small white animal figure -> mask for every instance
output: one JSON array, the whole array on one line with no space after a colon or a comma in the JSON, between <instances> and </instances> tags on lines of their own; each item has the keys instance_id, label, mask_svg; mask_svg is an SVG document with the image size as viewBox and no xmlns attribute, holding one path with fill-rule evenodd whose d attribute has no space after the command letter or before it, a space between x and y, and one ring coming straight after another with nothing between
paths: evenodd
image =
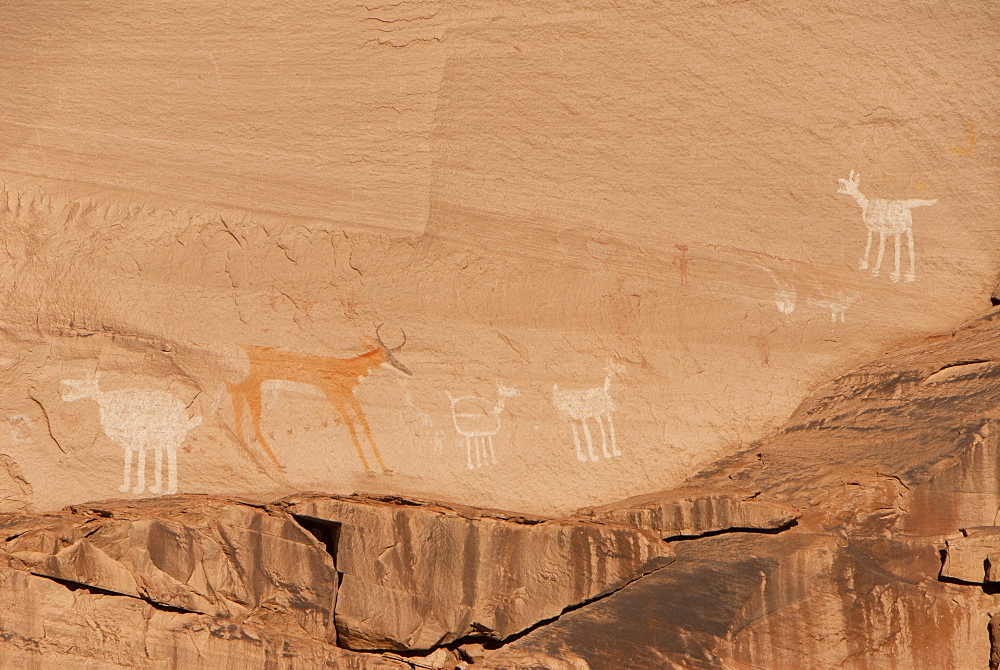
<instances>
[{"instance_id":1,"label":"small white animal figure","mask_svg":"<svg viewBox=\"0 0 1000 670\"><path fill-rule=\"evenodd\" d=\"M450 392L445 392L451 403L454 426L457 432L466 438L468 468L481 467L486 460L486 448L488 444L491 463L497 463L492 438L498 432L501 425L499 417L504 408L506 399L518 395L518 390L501 385L498 381L498 400L492 407L485 399L472 395L453 397ZM475 445L476 462L474 467L472 459L472 450Z\"/></svg>"},{"instance_id":2,"label":"small white animal figure","mask_svg":"<svg viewBox=\"0 0 1000 670\"><path fill-rule=\"evenodd\" d=\"M578 461L587 462L587 456L583 454L577 427L578 422L582 427L586 440L589 458L596 463L600 457L594 452L591 434L587 423L588 419L595 419L601 433L603 454L606 460L622 454L617 448L613 416L615 408L610 392L610 386L613 376L624 374L624 367L608 360L607 373L603 386L591 389L567 391L559 389L556 383L553 387L553 404L558 414L571 424ZM610 451L609 451L608 431L610 435ZM606 421L609 430L604 430Z\"/></svg>"},{"instance_id":3,"label":"small white animal figure","mask_svg":"<svg viewBox=\"0 0 1000 670\"><path fill-rule=\"evenodd\" d=\"M145 456L148 449L155 449L155 484L148 489L154 494L162 491L162 463L163 451L167 453L168 471L167 495L177 492L176 450L184 441L188 432L202 423L201 417L190 419L182 401L171 394L153 390L130 389L102 392L99 388L99 373L85 379L63 381L61 397L66 403L88 398L98 402L101 426L107 436L124 450L124 481L120 488L120 492L128 492L130 488L133 452L137 453L136 483L131 492L138 494L145 490Z\"/></svg>"},{"instance_id":4,"label":"small white animal figure","mask_svg":"<svg viewBox=\"0 0 1000 670\"><path fill-rule=\"evenodd\" d=\"M809 303L822 309L826 309L830 311L830 318L833 323L838 321L845 322L846 312L854 301L855 297L847 298L842 297L830 298L824 296L819 298L810 298Z\"/></svg>"},{"instance_id":5,"label":"small white animal figure","mask_svg":"<svg viewBox=\"0 0 1000 670\"><path fill-rule=\"evenodd\" d=\"M788 315L794 312L796 308L797 294L794 289L778 291L774 294L773 301L779 312L783 314Z\"/></svg>"},{"instance_id":6,"label":"small white animal figure","mask_svg":"<svg viewBox=\"0 0 1000 670\"><path fill-rule=\"evenodd\" d=\"M861 270L869 269L868 260L874 232L879 232L879 248L875 267L871 270L872 276L878 277L884 253L886 234L894 235L895 247L895 269L890 275L891 281L898 282L900 278L900 235L905 234L907 239L910 268L905 277L905 281L910 282L915 280L915 260L914 245L911 227L912 219L910 209L914 207L934 205L937 201L916 199L904 200L868 199L859 192L860 177L852 170L848 179L838 179L840 186L837 193L851 195L861 207L863 220L868 232L865 254L858 264Z\"/></svg>"}]
</instances>

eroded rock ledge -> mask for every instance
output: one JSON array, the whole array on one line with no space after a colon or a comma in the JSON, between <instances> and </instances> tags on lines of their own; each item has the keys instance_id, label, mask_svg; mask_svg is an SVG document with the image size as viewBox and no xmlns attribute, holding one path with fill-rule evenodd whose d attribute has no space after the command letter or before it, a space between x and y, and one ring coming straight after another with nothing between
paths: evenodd
<instances>
[{"instance_id":1,"label":"eroded rock ledge","mask_svg":"<svg viewBox=\"0 0 1000 670\"><path fill-rule=\"evenodd\" d=\"M54 514L0 514L0 652L12 667L62 667L71 662L99 663L100 667L199 668L239 659L243 667L334 667L338 668L453 667L459 656L451 650L428 656L435 648L470 641L497 644L569 609L616 590L674 560L671 547L647 530L569 519L551 519L387 497L310 494L292 496L272 504L194 495L76 505ZM385 650L425 654L406 659Z\"/></svg>"}]
</instances>

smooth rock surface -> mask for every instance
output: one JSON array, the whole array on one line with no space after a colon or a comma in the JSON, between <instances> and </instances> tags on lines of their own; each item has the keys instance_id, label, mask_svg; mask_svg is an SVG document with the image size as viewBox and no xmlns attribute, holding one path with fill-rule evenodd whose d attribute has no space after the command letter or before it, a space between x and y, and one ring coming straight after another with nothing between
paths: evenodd
<instances>
[{"instance_id":1,"label":"smooth rock surface","mask_svg":"<svg viewBox=\"0 0 1000 670\"><path fill-rule=\"evenodd\" d=\"M319 521L334 524L337 568L341 575L336 614L339 643L351 649L427 649L469 636L500 641L622 586L673 561L673 551L653 533L628 527L508 514L496 511L387 498L314 494L289 497L278 503L304 523Z\"/></svg>"}]
</instances>

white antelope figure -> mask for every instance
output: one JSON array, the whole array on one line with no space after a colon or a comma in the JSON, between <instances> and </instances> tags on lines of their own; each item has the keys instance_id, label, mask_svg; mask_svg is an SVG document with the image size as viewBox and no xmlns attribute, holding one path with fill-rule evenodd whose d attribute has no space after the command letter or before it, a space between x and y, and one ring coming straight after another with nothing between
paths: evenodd
<instances>
[{"instance_id":1,"label":"white antelope figure","mask_svg":"<svg viewBox=\"0 0 1000 670\"><path fill-rule=\"evenodd\" d=\"M900 278L900 235L905 234L907 238L909 261L909 270L905 276L905 281L910 282L915 280L915 261L914 244L911 227L912 223L911 208L933 205L938 201L917 199L903 200L869 199L859 192L860 176L852 170L848 179L838 179L840 186L837 193L851 195L862 209L862 218L868 232L864 256L859 263L859 269L869 269L868 261L874 232L879 232L879 248L875 266L871 271L872 276L878 277L885 247L885 238L887 234L893 235L895 243L895 270L890 275L891 281L898 282Z\"/></svg>"},{"instance_id":2,"label":"white antelope figure","mask_svg":"<svg viewBox=\"0 0 1000 670\"><path fill-rule=\"evenodd\" d=\"M486 460L486 447L489 447L490 460L495 464L496 460L492 437L498 433L501 425L499 416L504 408L506 399L518 395L518 390L497 383L499 400L492 406L485 399L472 395L453 397L450 392L445 392L451 403L454 426L457 432L466 438L468 468L473 470L472 450L475 445L476 462L474 467L481 467Z\"/></svg>"},{"instance_id":3,"label":"white antelope figure","mask_svg":"<svg viewBox=\"0 0 1000 670\"><path fill-rule=\"evenodd\" d=\"M116 444L124 449L124 479L120 492L128 492L130 488L133 452L137 453L136 481L133 493L142 493L145 488L145 456L148 449L155 450L154 486L149 487L149 492L158 493L162 491L162 463L164 450L167 454L168 476L166 494L177 492L176 450L184 441L189 430L201 424L201 417L189 418L184 403L172 394L153 390L127 389L105 392L99 389L99 373L88 378L79 380L63 380L61 397L64 401L71 402L87 398L98 402L100 423L106 435Z\"/></svg>"},{"instance_id":4,"label":"white antelope figure","mask_svg":"<svg viewBox=\"0 0 1000 670\"><path fill-rule=\"evenodd\" d=\"M571 424L578 461L587 462L587 456L583 453L578 431L577 424L581 426L586 440L589 459L595 462L600 459L594 450L590 430L587 422L589 418L595 420L601 432L601 446L605 460L622 454L617 448L613 416L615 408L610 392L612 378L623 373L625 368L609 360L607 368L607 373L603 386L591 389L567 391L559 389L556 383L553 387L553 404L558 414ZM608 437L610 433L610 452Z\"/></svg>"}]
</instances>

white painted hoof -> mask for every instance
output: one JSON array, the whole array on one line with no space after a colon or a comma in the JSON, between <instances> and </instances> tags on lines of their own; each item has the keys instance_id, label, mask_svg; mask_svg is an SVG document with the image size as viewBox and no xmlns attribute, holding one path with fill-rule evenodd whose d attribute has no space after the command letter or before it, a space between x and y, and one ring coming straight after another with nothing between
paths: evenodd
<instances>
[{"instance_id":1,"label":"white painted hoof","mask_svg":"<svg viewBox=\"0 0 1000 670\"><path fill-rule=\"evenodd\" d=\"M900 279L900 273L896 272L892 272L891 274L890 272L890 280L894 283L898 283Z\"/></svg>"},{"instance_id":2,"label":"white painted hoof","mask_svg":"<svg viewBox=\"0 0 1000 670\"><path fill-rule=\"evenodd\" d=\"M915 273L913 272L907 272L904 278L905 282L911 282L915 281Z\"/></svg>"}]
</instances>

